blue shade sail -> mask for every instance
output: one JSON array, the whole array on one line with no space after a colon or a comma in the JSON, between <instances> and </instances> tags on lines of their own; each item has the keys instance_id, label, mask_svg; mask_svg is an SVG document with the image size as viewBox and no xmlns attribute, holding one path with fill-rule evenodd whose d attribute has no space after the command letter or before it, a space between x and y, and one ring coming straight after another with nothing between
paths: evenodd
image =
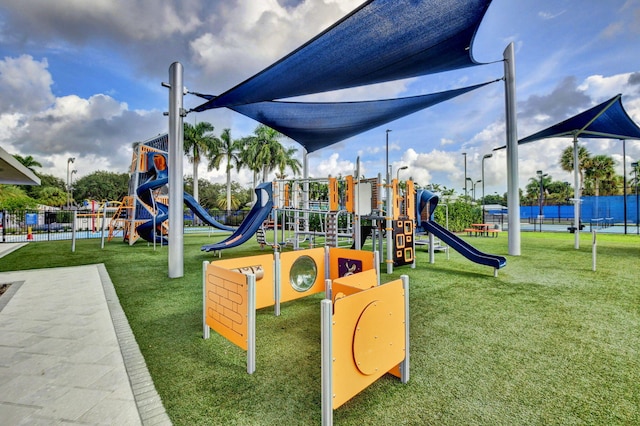
<instances>
[{"instance_id":1,"label":"blue shade sail","mask_svg":"<svg viewBox=\"0 0 640 426\"><path fill-rule=\"evenodd\" d=\"M492 83L499 80L457 89L425 95L372 101L319 103L307 102L293 102L273 101L233 106L229 108L268 126L289 137L304 146L307 152L312 152L397 119Z\"/></svg>"},{"instance_id":2,"label":"blue shade sail","mask_svg":"<svg viewBox=\"0 0 640 426\"><path fill-rule=\"evenodd\" d=\"M257 74L217 97L193 109L198 112L213 108L234 106L341 89L447 71L477 65L471 54L471 45L476 32L492 0L370 0L325 31L285 57Z\"/></svg>"},{"instance_id":3,"label":"blue shade sail","mask_svg":"<svg viewBox=\"0 0 640 426\"><path fill-rule=\"evenodd\" d=\"M527 137L519 140L518 144L523 144L533 142L541 139L557 137L576 137L595 138L618 139L640 139L640 129L627 113L624 108L621 101L621 93L610 99L577 115Z\"/></svg>"}]
</instances>

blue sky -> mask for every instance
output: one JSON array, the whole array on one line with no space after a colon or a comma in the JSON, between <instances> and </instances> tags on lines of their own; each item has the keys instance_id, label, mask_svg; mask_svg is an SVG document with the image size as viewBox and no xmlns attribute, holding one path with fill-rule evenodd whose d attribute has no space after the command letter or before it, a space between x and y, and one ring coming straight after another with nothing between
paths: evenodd
<instances>
[{"instance_id":1,"label":"blue sky","mask_svg":"<svg viewBox=\"0 0 640 426\"><path fill-rule=\"evenodd\" d=\"M126 173L131 157L131 144L167 131L167 91L160 83L168 80L168 65L179 60L185 68L185 87L198 92L220 93L270 65L358 6L361 0L228 0L220 3L203 0L118 0L91 2L76 0L0 0L0 146L11 153L33 156L44 165L43 171L66 179L67 157L75 157L79 177L100 169ZM493 0L478 33L472 51L479 62L499 61L506 46L513 41L516 50L518 134L522 138L622 92L625 109L636 123L640 123L640 0ZM438 183L462 193L464 185L464 156L466 151L468 177L480 180L482 156L505 143L503 83L497 83L338 143L309 156L312 176L352 174L358 155L367 177L384 171L385 129L390 129L390 161L395 167L408 166L401 176L414 178L420 184ZM504 65L500 62L463 70L308 97L317 100L363 100L425 94L502 78ZM572 182L572 177L558 167L558 159L569 140L550 140L519 147L520 186L542 169L555 179ZM218 134L226 127L236 139L251 134L257 123L228 110L190 114L186 121L211 121ZM503 152L485 161L485 189L488 194L506 192L506 161ZM583 140L590 152L611 154L622 172L622 145L619 141ZM201 164L199 176L215 181L224 181L224 169L209 171ZM640 158L640 142L627 141L627 164ZM246 186L251 180L248 172L234 173L233 178ZM200 100L187 96L185 106L196 106ZM185 163L185 174L192 169Z\"/></svg>"}]
</instances>

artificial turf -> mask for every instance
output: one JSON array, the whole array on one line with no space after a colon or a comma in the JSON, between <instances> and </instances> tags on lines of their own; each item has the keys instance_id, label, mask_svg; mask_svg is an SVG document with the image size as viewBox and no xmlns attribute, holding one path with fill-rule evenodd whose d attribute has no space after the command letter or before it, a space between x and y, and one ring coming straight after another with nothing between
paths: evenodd
<instances>
[{"instance_id":1,"label":"artificial turf","mask_svg":"<svg viewBox=\"0 0 640 426\"><path fill-rule=\"evenodd\" d=\"M598 235L596 272L592 271L592 248L589 234L583 234L581 249L573 249L573 234L522 233L522 255L509 257L506 232L498 238L462 237L481 250L507 256L507 266L494 278L492 269L469 262L456 252L436 254L435 264L429 264L427 251L418 249L416 268L396 268L393 275L381 274L383 283L406 273L410 278L410 318L411 380L405 385L391 375L382 378L334 412L336 425L585 424L640 424L640 237L605 234ZM209 340L202 340L201 261L214 259L199 248L214 239L206 236L184 236L184 278L167 278L167 247L154 249L143 242L133 246L111 241L102 251L98 240L77 240L75 253L70 253L70 242L32 243L0 260L0 271L105 263L168 414L175 425L213 424L236 425L319 424L321 416L320 335L320 295L284 304L278 318L270 307L259 311L257 318L257 371L247 375L245 353L213 332ZM222 254L224 258L265 253L252 241Z\"/></svg>"}]
</instances>

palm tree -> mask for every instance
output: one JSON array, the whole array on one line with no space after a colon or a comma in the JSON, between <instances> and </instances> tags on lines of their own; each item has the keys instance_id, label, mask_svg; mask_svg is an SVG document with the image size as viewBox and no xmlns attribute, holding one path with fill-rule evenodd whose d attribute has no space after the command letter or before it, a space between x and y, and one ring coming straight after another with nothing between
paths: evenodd
<instances>
[{"instance_id":1,"label":"palm tree","mask_svg":"<svg viewBox=\"0 0 640 426\"><path fill-rule=\"evenodd\" d=\"M300 161L296 158L294 156L298 149L292 147L288 148L281 147L283 148L276 153L277 165L279 172L276 176L280 179L285 179L286 177L285 171L288 166L291 170L294 175L300 174L301 170L301 165Z\"/></svg>"},{"instance_id":2,"label":"palm tree","mask_svg":"<svg viewBox=\"0 0 640 426\"><path fill-rule=\"evenodd\" d=\"M241 157L242 140L233 140L229 128L224 129L219 139L220 143L217 150L209 155L210 160L208 166L208 170L219 169L222 160L225 160L226 164L226 210L230 211L232 207L231 192L231 171L235 164L235 166L238 172L242 164Z\"/></svg>"},{"instance_id":3,"label":"palm tree","mask_svg":"<svg viewBox=\"0 0 640 426\"><path fill-rule=\"evenodd\" d=\"M256 202L256 195L253 189L255 189L257 185L258 174L261 169L261 164L258 158L258 153L262 144L256 136L249 136L240 140L240 156L241 162L251 170L253 175L253 182L251 194L251 201Z\"/></svg>"},{"instance_id":4,"label":"palm tree","mask_svg":"<svg viewBox=\"0 0 640 426\"><path fill-rule=\"evenodd\" d=\"M631 188L635 188L636 186L640 186L640 162L634 162L635 166L634 168L633 166L629 174L634 177L629 181L629 187Z\"/></svg>"},{"instance_id":5,"label":"palm tree","mask_svg":"<svg viewBox=\"0 0 640 426\"><path fill-rule=\"evenodd\" d=\"M202 154L214 155L217 151L219 144L219 140L209 133L214 132L214 127L211 123L205 122L198 122L195 126L188 123L184 123L184 153L188 156L189 160L193 165L193 197L198 202L198 167L201 160Z\"/></svg>"},{"instance_id":6,"label":"palm tree","mask_svg":"<svg viewBox=\"0 0 640 426\"><path fill-rule=\"evenodd\" d=\"M584 146L578 146L578 158L579 166L578 170L579 176L579 188L575 188L574 198L580 198L581 190L584 186L584 172L587 167L591 154L589 152ZM569 172L573 172L574 169L573 146L569 146L561 152L560 165L563 170Z\"/></svg>"},{"instance_id":7,"label":"palm tree","mask_svg":"<svg viewBox=\"0 0 640 426\"><path fill-rule=\"evenodd\" d=\"M35 173L34 167L42 167L42 164L37 161L30 155L23 157L17 154L16 153L13 157L30 170Z\"/></svg>"},{"instance_id":8,"label":"palm tree","mask_svg":"<svg viewBox=\"0 0 640 426\"><path fill-rule=\"evenodd\" d=\"M552 177L547 175L543 175L542 177L531 177L526 187L526 197L533 206L536 201L541 202L544 200L544 193L547 192L548 194L548 189L552 182ZM540 191L541 187L540 182L542 179L542 183L543 195Z\"/></svg>"},{"instance_id":9,"label":"palm tree","mask_svg":"<svg viewBox=\"0 0 640 426\"><path fill-rule=\"evenodd\" d=\"M597 155L590 158L586 165L585 176L594 182L595 193L594 194L597 198L599 195L600 183L605 180L611 180L615 175L614 167L615 163L613 159L606 155Z\"/></svg>"},{"instance_id":10,"label":"palm tree","mask_svg":"<svg viewBox=\"0 0 640 426\"><path fill-rule=\"evenodd\" d=\"M282 156L280 154L282 146L278 141L283 135L277 131L267 126L261 124L255 129L254 133L258 143L258 150L256 154L256 159L261 165L263 182L267 181L269 172L275 170L281 160Z\"/></svg>"}]
</instances>

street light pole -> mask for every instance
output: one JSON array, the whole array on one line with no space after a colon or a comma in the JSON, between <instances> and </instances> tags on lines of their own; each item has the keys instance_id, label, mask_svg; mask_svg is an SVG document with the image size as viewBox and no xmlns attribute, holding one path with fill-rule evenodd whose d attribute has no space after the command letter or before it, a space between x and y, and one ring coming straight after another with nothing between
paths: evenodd
<instances>
[{"instance_id":1,"label":"street light pole","mask_svg":"<svg viewBox=\"0 0 640 426\"><path fill-rule=\"evenodd\" d=\"M464 182L465 197L469 196L468 195L467 184L468 177L467 176L467 154L468 153L464 152L462 154L464 157L464 172L465 184Z\"/></svg>"},{"instance_id":2,"label":"street light pole","mask_svg":"<svg viewBox=\"0 0 640 426\"><path fill-rule=\"evenodd\" d=\"M485 201L485 186L484 165L484 160L490 158L494 155L491 153L483 156L481 165L481 169L482 191L482 204L481 202L482 210L482 223L485 223L485 211L484 207Z\"/></svg>"},{"instance_id":3,"label":"street light pole","mask_svg":"<svg viewBox=\"0 0 640 426\"><path fill-rule=\"evenodd\" d=\"M472 201L474 201L475 202L477 198L476 194L476 186L477 184L482 182L483 181L479 179L478 181L472 182Z\"/></svg>"},{"instance_id":4,"label":"street light pole","mask_svg":"<svg viewBox=\"0 0 640 426\"><path fill-rule=\"evenodd\" d=\"M387 246L386 251L386 255L387 259L385 260L387 267L387 274L393 273L393 236L392 209L393 207L391 189L391 173L389 167L389 136L390 129L386 129L386 134L386 190L386 242Z\"/></svg>"},{"instance_id":5,"label":"street light pole","mask_svg":"<svg viewBox=\"0 0 640 426\"><path fill-rule=\"evenodd\" d=\"M396 179L399 183L399 174L401 170L405 170L408 169L408 166L402 166L397 169L397 174Z\"/></svg>"},{"instance_id":6,"label":"street light pole","mask_svg":"<svg viewBox=\"0 0 640 426\"><path fill-rule=\"evenodd\" d=\"M75 162L75 157L69 157L67 161L67 209L71 208L70 207L70 164Z\"/></svg>"},{"instance_id":7,"label":"street light pole","mask_svg":"<svg viewBox=\"0 0 640 426\"><path fill-rule=\"evenodd\" d=\"M77 173L77 170L75 169L70 172L69 189L69 204L70 202L70 201L73 197L73 193L72 195L73 189L73 175ZM69 206L70 208L70 205Z\"/></svg>"}]
</instances>

